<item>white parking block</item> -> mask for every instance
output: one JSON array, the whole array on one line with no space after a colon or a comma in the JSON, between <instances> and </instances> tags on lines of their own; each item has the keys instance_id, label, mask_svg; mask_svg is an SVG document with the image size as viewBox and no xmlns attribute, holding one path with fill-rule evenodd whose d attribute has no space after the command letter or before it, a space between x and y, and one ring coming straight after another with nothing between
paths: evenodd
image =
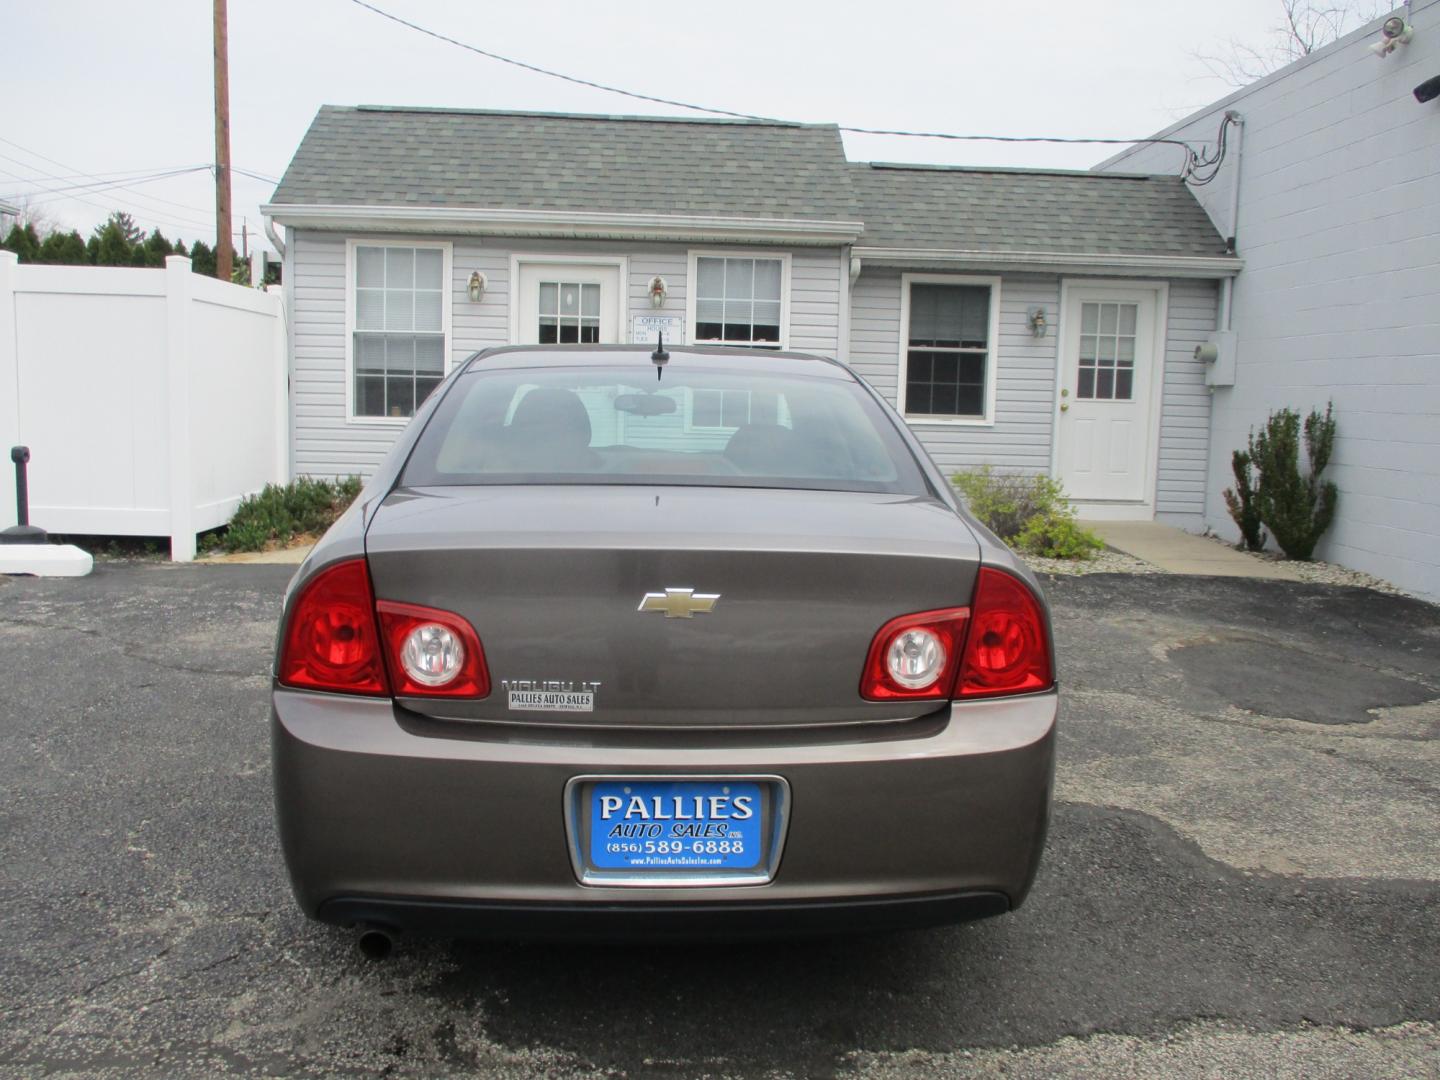
<instances>
[{"instance_id":1,"label":"white parking block","mask_svg":"<svg viewBox=\"0 0 1440 1080\"><path fill-rule=\"evenodd\" d=\"M93 559L90 554L73 545L29 544L0 545L0 574L19 574L40 576L78 577L87 575L93 570Z\"/></svg>"}]
</instances>

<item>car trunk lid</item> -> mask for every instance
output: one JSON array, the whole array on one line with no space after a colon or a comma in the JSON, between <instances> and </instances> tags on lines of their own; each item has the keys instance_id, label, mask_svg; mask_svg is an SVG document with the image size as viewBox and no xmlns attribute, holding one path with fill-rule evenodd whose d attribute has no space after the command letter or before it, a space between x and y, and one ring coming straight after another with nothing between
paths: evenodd
<instances>
[{"instance_id":1,"label":"car trunk lid","mask_svg":"<svg viewBox=\"0 0 1440 1080\"><path fill-rule=\"evenodd\" d=\"M366 546L376 598L449 610L471 621L482 642L493 688L484 700L401 699L407 708L439 718L580 726L731 727L825 724L904 719L933 710L934 704L868 702L858 695L863 664L875 631L898 614L969 604L979 558L979 546L959 516L938 500L899 495L736 487L496 486L398 489L385 499L368 529Z\"/></svg>"}]
</instances>

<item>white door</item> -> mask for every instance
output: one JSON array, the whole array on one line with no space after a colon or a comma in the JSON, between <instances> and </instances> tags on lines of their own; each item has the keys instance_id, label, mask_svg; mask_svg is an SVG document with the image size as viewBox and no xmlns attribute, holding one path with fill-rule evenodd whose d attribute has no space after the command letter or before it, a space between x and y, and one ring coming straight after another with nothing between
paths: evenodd
<instances>
[{"instance_id":1,"label":"white door","mask_svg":"<svg viewBox=\"0 0 1440 1080\"><path fill-rule=\"evenodd\" d=\"M620 311L620 268L615 265L523 261L519 263L518 301L516 307L517 325L511 329L515 344L613 344L622 342Z\"/></svg>"},{"instance_id":2,"label":"white door","mask_svg":"<svg viewBox=\"0 0 1440 1080\"><path fill-rule=\"evenodd\" d=\"M1057 426L1057 473L1072 501L1147 504L1150 498L1155 451L1152 423L1160 369L1157 331L1160 291L1148 288L1069 287L1062 317L1061 372Z\"/></svg>"}]
</instances>

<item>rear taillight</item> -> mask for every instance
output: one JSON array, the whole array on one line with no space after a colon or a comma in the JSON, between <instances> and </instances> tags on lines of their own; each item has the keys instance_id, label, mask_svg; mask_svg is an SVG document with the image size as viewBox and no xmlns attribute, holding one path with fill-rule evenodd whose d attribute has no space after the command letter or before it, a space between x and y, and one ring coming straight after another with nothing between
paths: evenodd
<instances>
[{"instance_id":1,"label":"rear taillight","mask_svg":"<svg viewBox=\"0 0 1440 1080\"><path fill-rule=\"evenodd\" d=\"M278 668L278 681L290 687L380 696L389 694L374 613L374 600L364 558L335 563L307 582L292 606L285 632Z\"/></svg>"},{"instance_id":2,"label":"rear taillight","mask_svg":"<svg viewBox=\"0 0 1440 1080\"><path fill-rule=\"evenodd\" d=\"M859 691L863 699L879 701L941 699L950 698L955 681L969 608L949 608L901 616L886 623L872 640Z\"/></svg>"},{"instance_id":3,"label":"rear taillight","mask_svg":"<svg viewBox=\"0 0 1440 1080\"><path fill-rule=\"evenodd\" d=\"M381 600L376 606L386 646L386 658L396 695L457 698L484 698L490 691L488 671L478 636L468 621L453 613L421 606Z\"/></svg>"},{"instance_id":4,"label":"rear taillight","mask_svg":"<svg viewBox=\"0 0 1440 1080\"><path fill-rule=\"evenodd\" d=\"M1044 615L1038 599L1023 582L1002 570L982 566L977 576L971 607L949 608L901 616L886 623L873 638L859 689L862 698L875 701L938 700L1018 694L1048 689L1054 682Z\"/></svg>"},{"instance_id":5,"label":"rear taillight","mask_svg":"<svg viewBox=\"0 0 1440 1080\"><path fill-rule=\"evenodd\" d=\"M993 567L979 568L964 655L955 696L965 698L1025 693L1047 689L1055 683L1044 616L1038 599L1028 587L1016 577Z\"/></svg>"}]
</instances>

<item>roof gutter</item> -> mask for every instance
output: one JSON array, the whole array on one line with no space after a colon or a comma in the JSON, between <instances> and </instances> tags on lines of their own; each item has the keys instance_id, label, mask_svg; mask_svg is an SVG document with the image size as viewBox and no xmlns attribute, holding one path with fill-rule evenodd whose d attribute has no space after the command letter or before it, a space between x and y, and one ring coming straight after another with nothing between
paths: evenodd
<instances>
[{"instance_id":1,"label":"roof gutter","mask_svg":"<svg viewBox=\"0 0 1440 1080\"><path fill-rule=\"evenodd\" d=\"M271 221L291 227L357 231L484 234L571 238L630 238L688 240L722 240L799 245L836 245L853 243L864 230L859 221L734 217L711 215L663 215L582 211L542 211L481 208L417 207L337 205L268 204L261 207L269 231Z\"/></svg>"},{"instance_id":2,"label":"roof gutter","mask_svg":"<svg viewBox=\"0 0 1440 1080\"><path fill-rule=\"evenodd\" d=\"M1239 274L1244 261L1233 256L1208 257L1098 253L1042 252L971 249L926 249L867 247L855 246L852 251L853 256L862 259L864 263L891 266L965 266L974 268L1047 270L1066 272L1103 270L1143 276L1222 278Z\"/></svg>"}]
</instances>

